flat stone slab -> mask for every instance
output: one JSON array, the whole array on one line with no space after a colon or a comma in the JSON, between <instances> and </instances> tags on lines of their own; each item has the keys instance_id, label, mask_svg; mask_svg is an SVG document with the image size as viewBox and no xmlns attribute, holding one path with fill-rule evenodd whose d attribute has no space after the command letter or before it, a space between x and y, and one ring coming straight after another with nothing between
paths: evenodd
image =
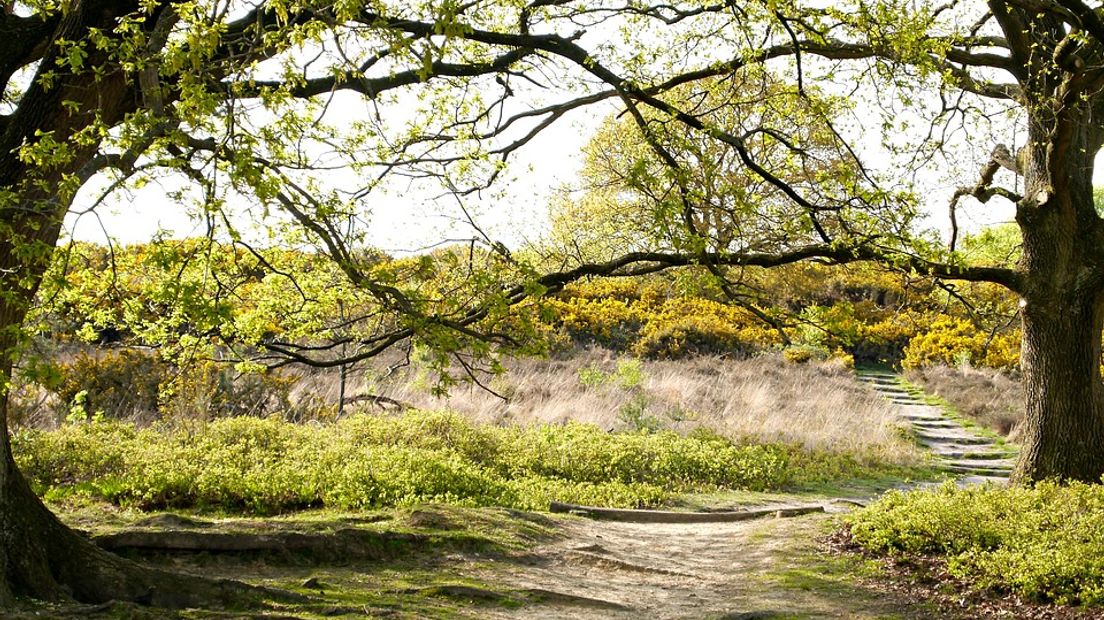
<instances>
[{"instance_id":1,"label":"flat stone slab","mask_svg":"<svg viewBox=\"0 0 1104 620\"><path fill-rule=\"evenodd\" d=\"M927 445L942 443L944 444L967 445L995 445L994 441L989 438L971 434L965 431L956 432L952 430L942 431L926 431L919 428L916 434L921 441Z\"/></svg>"},{"instance_id":2,"label":"flat stone slab","mask_svg":"<svg viewBox=\"0 0 1104 620\"><path fill-rule=\"evenodd\" d=\"M1010 460L1014 459L1014 455L1007 450L992 449L996 446L958 446L936 445L931 447L933 453L937 456L948 459L991 460Z\"/></svg>"},{"instance_id":3,"label":"flat stone slab","mask_svg":"<svg viewBox=\"0 0 1104 620\"><path fill-rule=\"evenodd\" d=\"M962 427L952 420L944 418L912 418L911 421L916 428L923 429L957 429Z\"/></svg>"},{"instance_id":4,"label":"flat stone slab","mask_svg":"<svg viewBox=\"0 0 1104 620\"><path fill-rule=\"evenodd\" d=\"M922 402L908 402L904 403L897 403L897 409L903 411L927 412L940 417L945 417L944 411L940 407Z\"/></svg>"},{"instance_id":5,"label":"flat stone slab","mask_svg":"<svg viewBox=\"0 0 1104 620\"><path fill-rule=\"evenodd\" d=\"M877 391L884 394L913 396L914 394L905 388L894 384L886 384L874 383L873 385Z\"/></svg>"},{"instance_id":6,"label":"flat stone slab","mask_svg":"<svg viewBox=\"0 0 1104 620\"><path fill-rule=\"evenodd\" d=\"M931 411L911 410L913 411L898 411L898 417L915 421L939 421L948 419Z\"/></svg>"},{"instance_id":7,"label":"flat stone slab","mask_svg":"<svg viewBox=\"0 0 1104 620\"><path fill-rule=\"evenodd\" d=\"M896 398L890 397L886 399L894 405L903 406L929 406L923 400L917 399Z\"/></svg>"},{"instance_id":8,"label":"flat stone slab","mask_svg":"<svg viewBox=\"0 0 1104 620\"><path fill-rule=\"evenodd\" d=\"M898 407L897 413L902 417L914 419L948 420L938 409L926 406L909 406L907 407Z\"/></svg>"},{"instance_id":9,"label":"flat stone slab","mask_svg":"<svg viewBox=\"0 0 1104 620\"><path fill-rule=\"evenodd\" d=\"M981 467L959 466L959 464L949 463L940 465L940 469L954 473L961 473L971 475L993 475L995 477L1008 478L1012 473L1012 468L1008 467Z\"/></svg>"},{"instance_id":10,"label":"flat stone slab","mask_svg":"<svg viewBox=\"0 0 1104 620\"><path fill-rule=\"evenodd\" d=\"M1016 459L970 459L956 459L952 461L947 461L947 464L952 464L959 467L974 467L982 469L1011 469L1016 466Z\"/></svg>"},{"instance_id":11,"label":"flat stone slab","mask_svg":"<svg viewBox=\"0 0 1104 620\"><path fill-rule=\"evenodd\" d=\"M965 477L975 477L992 478L1006 480L1010 478L1011 474L1011 470L979 470L971 468L962 468L950 466L941 468L944 472Z\"/></svg>"},{"instance_id":12,"label":"flat stone slab","mask_svg":"<svg viewBox=\"0 0 1104 620\"><path fill-rule=\"evenodd\" d=\"M974 486L986 484L990 484L998 486L1007 486L1009 482L1007 477L982 475L974 475L961 478L955 482L959 487Z\"/></svg>"}]
</instances>

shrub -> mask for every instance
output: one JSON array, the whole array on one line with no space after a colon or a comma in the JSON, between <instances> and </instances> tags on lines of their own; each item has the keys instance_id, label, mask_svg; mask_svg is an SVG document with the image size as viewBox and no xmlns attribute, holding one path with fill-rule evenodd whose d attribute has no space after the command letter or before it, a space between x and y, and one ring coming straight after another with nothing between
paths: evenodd
<instances>
[{"instance_id":1,"label":"shrub","mask_svg":"<svg viewBox=\"0 0 1104 620\"><path fill-rule=\"evenodd\" d=\"M886 317L865 324L860 337L849 349L855 359L865 362L896 364L905 356L904 351L913 337L925 329L931 321L930 315L913 311L895 312Z\"/></svg>"},{"instance_id":2,"label":"shrub","mask_svg":"<svg viewBox=\"0 0 1104 620\"><path fill-rule=\"evenodd\" d=\"M298 377L273 373L238 373L232 366L206 361L180 368L161 384L159 407L162 413L172 419L212 419L220 417L247 416L262 417L285 414L291 409L290 394Z\"/></svg>"},{"instance_id":3,"label":"shrub","mask_svg":"<svg viewBox=\"0 0 1104 620\"><path fill-rule=\"evenodd\" d=\"M781 340L776 332L763 326L760 321L745 310L701 297L676 296L656 285L635 284L630 280L599 286L595 284L570 288L558 297L547 302L555 323L565 330L575 341L601 345L618 350L631 350L635 355L651 358L678 358L696 354L750 355L778 344Z\"/></svg>"},{"instance_id":4,"label":"shrub","mask_svg":"<svg viewBox=\"0 0 1104 620\"><path fill-rule=\"evenodd\" d=\"M826 348L810 345L796 345L787 347L783 351L783 357L787 362L794 363L806 363L812 361L824 361L828 359L829 353Z\"/></svg>"},{"instance_id":5,"label":"shrub","mask_svg":"<svg viewBox=\"0 0 1104 620\"><path fill-rule=\"evenodd\" d=\"M565 300L554 299L547 302L557 324L567 331L571 338L577 342L600 345L618 349L624 349L632 344L644 321L645 311L631 301L615 298L606 298L594 299L573 297Z\"/></svg>"},{"instance_id":6,"label":"shrub","mask_svg":"<svg viewBox=\"0 0 1104 620\"><path fill-rule=\"evenodd\" d=\"M550 499L624 506L657 505L675 491L722 488L759 490L776 488L792 479L790 448L768 445L739 445L710 432L683 436L670 432L609 433L596 426L574 423L526 428L479 425L451 413L416 412L399 417L353 416L330 426L297 425L273 419L238 418L218 420L195 430L144 428L115 422L72 425L50 432L23 433L16 436L18 461L38 489L57 494L77 487L116 503L149 508L211 508L268 514L312 506L359 508L432 501L482 505L497 504L529 509L546 508Z\"/></svg>"},{"instance_id":7,"label":"shrub","mask_svg":"<svg viewBox=\"0 0 1104 620\"><path fill-rule=\"evenodd\" d=\"M155 416L158 410L159 385L169 376L169 367L154 356L133 350L123 350L95 355L81 352L73 361L60 366L61 380L54 390L66 412L76 401L79 394L84 394L82 406L89 416L101 412L106 417L115 419L144 418Z\"/></svg>"},{"instance_id":8,"label":"shrub","mask_svg":"<svg viewBox=\"0 0 1104 620\"><path fill-rule=\"evenodd\" d=\"M176 419L204 419L248 415L259 417L285 413L292 409L290 393L299 377L274 373L238 373L230 366L209 361L179 367L163 362L155 356L139 351L125 349L101 354L80 353L72 361L59 366L59 379L51 389L57 397L56 418L72 422L87 421L96 416L147 423L161 416Z\"/></svg>"},{"instance_id":9,"label":"shrub","mask_svg":"<svg viewBox=\"0 0 1104 620\"><path fill-rule=\"evenodd\" d=\"M905 368L912 369L938 365L958 366L964 363L1006 369L1018 368L1019 356L1019 333L1011 332L997 334L991 338L968 321L947 316L940 316L927 329L913 337L906 349L902 364Z\"/></svg>"},{"instance_id":10,"label":"shrub","mask_svg":"<svg viewBox=\"0 0 1104 620\"><path fill-rule=\"evenodd\" d=\"M931 554L944 558L950 574L980 587L1011 591L1034 600L1070 604L1104 604L1104 540L1098 533L1104 531L1104 489L1101 485L1040 483L1034 488L1001 488L988 486L959 489L949 483L935 491L892 492L873 505L846 518L854 542L871 551L889 554Z\"/></svg>"},{"instance_id":11,"label":"shrub","mask_svg":"<svg viewBox=\"0 0 1104 620\"><path fill-rule=\"evenodd\" d=\"M780 344L780 338L776 332L765 327L745 311L704 299L687 298L669 301L654 315L649 318L632 348L635 354L642 357L666 359L682 358L693 355L723 355L745 357Z\"/></svg>"}]
</instances>

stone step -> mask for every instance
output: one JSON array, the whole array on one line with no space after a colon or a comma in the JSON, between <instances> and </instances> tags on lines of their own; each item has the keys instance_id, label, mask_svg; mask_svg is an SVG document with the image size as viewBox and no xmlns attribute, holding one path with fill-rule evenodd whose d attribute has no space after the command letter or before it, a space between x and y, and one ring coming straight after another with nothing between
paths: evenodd
<instances>
[{"instance_id":1,"label":"stone step","mask_svg":"<svg viewBox=\"0 0 1104 620\"><path fill-rule=\"evenodd\" d=\"M1007 477L1001 476L977 475L969 475L956 480L956 484L960 487L981 485L984 484L992 484L998 486L1007 486L1009 481Z\"/></svg>"},{"instance_id":2,"label":"stone step","mask_svg":"<svg viewBox=\"0 0 1104 620\"><path fill-rule=\"evenodd\" d=\"M921 429L929 429L933 430L942 429L958 429L963 428L959 424L952 420L944 418L915 418L909 418L914 426Z\"/></svg>"},{"instance_id":3,"label":"stone step","mask_svg":"<svg viewBox=\"0 0 1104 620\"><path fill-rule=\"evenodd\" d=\"M981 453L981 452L992 453L996 453L1000 450L995 444L989 443L966 443L950 441L935 441L922 437L917 432L916 437L918 443L932 452L934 456L947 458L958 453L968 454L972 452Z\"/></svg>"},{"instance_id":4,"label":"stone step","mask_svg":"<svg viewBox=\"0 0 1104 620\"><path fill-rule=\"evenodd\" d=\"M992 470L1004 470L1011 471L1014 467L1016 461L1009 459L984 459L963 458L944 462L945 465L951 466Z\"/></svg>"},{"instance_id":5,"label":"stone step","mask_svg":"<svg viewBox=\"0 0 1104 620\"><path fill-rule=\"evenodd\" d=\"M923 443L927 445L938 444L962 446L960 445L995 445L992 439L962 432L927 432L919 429L916 434L917 438Z\"/></svg>"},{"instance_id":6,"label":"stone step","mask_svg":"<svg viewBox=\"0 0 1104 620\"><path fill-rule=\"evenodd\" d=\"M927 406L935 408L927 403L923 400L918 398L899 398L891 397L886 399L891 403L897 405Z\"/></svg>"},{"instance_id":7,"label":"stone step","mask_svg":"<svg viewBox=\"0 0 1104 620\"><path fill-rule=\"evenodd\" d=\"M861 378L858 380L877 389L905 389L901 384L894 380L868 379Z\"/></svg>"},{"instance_id":8,"label":"stone step","mask_svg":"<svg viewBox=\"0 0 1104 620\"><path fill-rule=\"evenodd\" d=\"M1001 478L1005 478L1009 477L1012 469L967 467L954 465L944 465L939 468L947 472L976 476L981 476Z\"/></svg>"},{"instance_id":9,"label":"stone step","mask_svg":"<svg viewBox=\"0 0 1104 620\"><path fill-rule=\"evenodd\" d=\"M869 379L864 382L880 389L888 389L906 391L910 389L908 385L896 380L883 380L879 379L869 380Z\"/></svg>"},{"instance_id":10,"label":"stone step","mask_svg":"<svg viewBox=\"0 0 1104 620\"><path fill-rule=\"evenodd\" d=\"M946 416L940 408L927 405L903 405L896 408L902 415L910 415L920 417L930 417L942 419L946 419Z\"/></svg>"},{"instance_id":11,"label":"stone step","mask_svg":"<svg viewBox=\"0 0 1104 620\"><path fill-rule=\"evenodd\" d=\"M903 420L910 423L922 423L941 422L946 421L946 418L930 415L900 415L899 413L898 417Z\"/></svg>"},{"instance_id":12,"label":"stone step","mask_svg":"<svg viewBox=\"0 0 1104 620\"><path fill-rule=\"evenodd\" d=\"M932 447L932 452L937 456L947 459L964 459L986 461L1014 459L1014 454L1005 450L994 449L996 446L967 446L949 447L945 444Z\"/></svg>"},{"instance_id":13,"label":"stone step","mask_svg":"<svg viewBox=\"0 0 1104 620\"><path fill-rule=\"evenodd\" d=\"M999 486L1008 486L1008 478L1005 476L998 476L973 474L956 477L953 481L957 487L962 488L986 484L991 484ZM929 490L936 489L942 486L945 482L920 482L901 487L897 487L903 490L909 490L913 489L924 490Z\"/></svg>"}]
</instances>

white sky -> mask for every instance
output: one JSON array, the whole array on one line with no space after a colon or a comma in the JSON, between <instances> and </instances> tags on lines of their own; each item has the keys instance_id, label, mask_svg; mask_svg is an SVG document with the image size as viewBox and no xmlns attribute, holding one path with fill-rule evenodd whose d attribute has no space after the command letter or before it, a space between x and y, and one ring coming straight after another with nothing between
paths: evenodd
<instances>
[{"instance_id":1,"label":"white sky","mask_svg":"<svg viewBox=\"0 0 1104 620\"><path fill-rule=\"evenodd\" d=\"M483 195L465 198L465 207L472 213L483 230L494 239L513 247L540 236L547 226L547 208L554 189L573 182L582 163L581 150L613 107L609 103L580 110L558 121L515 154L504 183ZM414 251L450 239L466 239L477 235L464 220L454 197L440 197L444 190L426 188L424 184L419 187L390 186L389 193L372 198L368 229L369 243L388 252ZM104 242L109 234L115 242L128 243L147 241L160 231L177 238L205 234L205 223L189 217L187 209L169 199L168 193L183 186L182 179L169 177L155 180L141 189L117 194L106 203L97 207L94 215L70 216L67 225L75 239ZM924 171L920 190L925 199L929 226L947 231L947 205L955 186L974 182L988 151L974 148L959 164L936 165ZM858 108L846 117L845 132L853 139L867 163L889 164L889 160L880 154L881 130L860 126L868 121L877 125L878 113ZM1014 207L999 197L982 206L971 200L964 201L959 212L960 228L975 231L994 222L1012 221ZM333 119L354 118L365 111L351 100L333 100L326 121L335 124ZM90 183L73 211L83 210L100 189ZM244 215L234 224L244 231L253 227ZM995 140L979 135L979 143L990 149ZM1098 164L1095 182L1104 182ZM263 244L265 235L259 232L254 240Z\"/></svg>"},{"instance_id":2,"label":"white sky","mask_svg":"<svg viewBox=\"0 0 1104 620\"><path fill-rule=\"evenodd\" d=\"M585 110L560 120L516 154L501 190L505 196L468 197L465 204L476 216L477 222L491 237L513 246L537 237L546 229L549 199L556 188L573 183L582 163L581 150L602 120L602 115ZM160 231L172 237L185 237L204 234L205 224L189 217L187 210L169 199L166 194L181 187L181 181L170 177L154 181L140 189L116 195L106 203L97 207L95 216L70 217L67 226L75 239L104 242L106 231L115 241L123 244L147 241ZM471 238L475 232L463 220L462 213L452 197L441 198L439 192L415 188L408 193L400 188L374 201L368 227L372 245L388 251L411 251L449 239ZM987 206L967 201L960 212L960 223L966 230L977 230L994 222L1011 221L1014 213L1012 205L995 197ZM931 217L929 224L940 229L947 227L946 211L952 186L934 170L929 181L933 186L943 185L927 195L927 208ZM1098 166L1096 182L1104 181ZM86 198L75 210L88 206ZM237 225L248 227L244 218ZM96 194L91 186L86 196Z\"/></svg>"},{"instance_id":3,"label":"white sky","mask_svg":"<svg viewBox=\"0 0 1104 620\"><path fill-rule=\"evenodd\" d=\"M611 107L596 107L566 115L515 154L503 182L481 195L465 198L465 206L488 235L511 246L539 237L548 226L547 211L550 198L557 188L574 182L582 163L581 150L600 125L604 115L594 113ZM153 180L140 189L117 192L103 204L96 206L95 214L79 215L101 191L104 185L91 183L83 191L65 224L74 239L103 243L109 234L114 242L125 244L147 241L160 232L175 238L204 235L206 223L190 217L187 209L171 200L168 194L184 186L183 178L166 177ZM387 251L412 251L450 239L467 239L476 235L452 196L443 196L443 190L413 187L397 183L387 193L370 200L369 237L371 244ZM235 223L244 230L250 226L245 216Z\"/></svg>"}]
</instances>

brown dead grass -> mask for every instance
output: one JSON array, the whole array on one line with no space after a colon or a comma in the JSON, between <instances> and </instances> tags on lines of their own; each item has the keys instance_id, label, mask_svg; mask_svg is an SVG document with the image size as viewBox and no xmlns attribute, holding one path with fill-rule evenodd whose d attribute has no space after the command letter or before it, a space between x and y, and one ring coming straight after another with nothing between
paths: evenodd
<instances>
[{"instance_id":1,"label":"brown dead grass","mask_svg":"<svg viewBox=\"0 0 1104 620\"><path fill-rule=\"evenodd\" d=\"M626 360L607 350L591 349L560 360L523 359L507 362L508 373L493 379L488 386L508 399L504 400L478 387L458 386L445 398L434 397L414 370L402 371L385 380L372 381L368 372L349 382L347 394L375 393L423 409L452 409L479 421L500 424L586 422L614 431L643 426L687 432L704 426L729 437L800 444L808 448L863 455L891 462L912 462L917 454L900 436L898 422L886 402L868 387L856 381L851 371L837 363L792 364L773 354L740 361L709 357L675 361L640 361L643 378L639 386L624 386L618 381L617 367ZM337 382L333 373L314 377L303 388L325 399L336 400ZM611 379L597 386L580 378L595 370Z\"/></svg>"},{"instance_id":2,"label":"brown dead grass","mask_svg":"<svg viewBox=\"0 0 1104 620\"><path fill-rule=\"evenodd\" d=\"M1003 373L990 369L979 369L966 366L957 368L939 366L908 371L906 378L920 386L926 391L947 401L959 412L979 424L996 432L1014 442L1018 439L1020 425L1024 418L1024 398L1020 381Z\"/></svg>"}]
</instances>

